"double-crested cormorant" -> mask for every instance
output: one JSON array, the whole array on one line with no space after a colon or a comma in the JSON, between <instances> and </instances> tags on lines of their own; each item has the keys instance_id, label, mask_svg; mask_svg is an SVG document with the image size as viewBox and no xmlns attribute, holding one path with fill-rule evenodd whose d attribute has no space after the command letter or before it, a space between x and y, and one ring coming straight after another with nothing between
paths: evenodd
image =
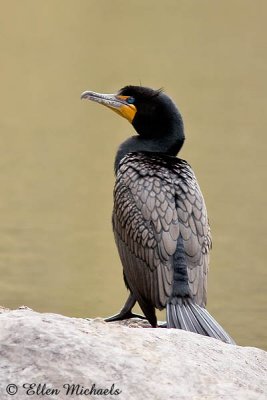
<instances>
[{"instance_id":1,"label":"double-crested cormorant","mask_svg":"<svg viewBox=\"0 0 267 400\"><path fill-rule=\"evenodd\" d=\"M160 310L166 307L168 328L178 328L216 338L228 343L234 343L231 338L206 310L207 290L207 279L211 238L205 203L193 170L187 162L176 157L185 140L183 123L181 115L173 101L162 91L138 86L126 86L116 94L101 94L89 91L82 93L81 98L91 100L104 105L126 118L133 126L138 134L131 137L120 145L115 160L116 181L114 191L113 228L116 242L122 264L125 283L130 292L129 297L120 313L106 320L112 321L135 316L131 311L137 300L145 316L153 327L157 326L155 308Z\"/></svg>"}]
</instances>

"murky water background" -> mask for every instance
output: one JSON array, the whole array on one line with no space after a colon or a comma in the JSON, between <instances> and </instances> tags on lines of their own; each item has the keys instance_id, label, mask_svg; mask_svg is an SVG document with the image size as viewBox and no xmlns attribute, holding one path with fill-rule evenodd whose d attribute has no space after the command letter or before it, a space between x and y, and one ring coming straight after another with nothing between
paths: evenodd
<instances>
[{"instance_id":1,"label":"murky water background","mask_svg":"<svg viewBox=\"0 0 267 400\"><path fill-rule=\"evenodd\" d=\"M127 121L93 103L79 101L80 93L86 89L111 93L128 83L165 88L178 104L184 117L187 139L180 155L191 163L197 175L206 200L212 229L214 246L211 261L208 308L240 344L267 348L266 295L266 199L266 147L267 53L266 2L242 0L215 2L211 0L193 1L154 1L90 0L2 1L0 19L0 82L0 304L12 308L24 304L36 310L62 313L71 316L105 316L117 312L126 297L119 260L113 240L111 222L114 154L119 143L134 131Z\"/></svg>"}]
</instances>

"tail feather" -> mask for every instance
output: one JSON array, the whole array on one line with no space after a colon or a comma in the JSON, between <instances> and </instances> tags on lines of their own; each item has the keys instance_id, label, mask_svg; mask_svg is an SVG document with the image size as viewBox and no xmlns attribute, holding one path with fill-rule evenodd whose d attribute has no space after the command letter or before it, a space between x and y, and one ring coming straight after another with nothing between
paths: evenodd
<instances>
[{"instance_id":1,"label":"tail feather","mask_svg":"<svg viewBox=\"0 0 267 400\"><path fill-rule=\"evenodd\" d=\"M235 344L233 340L225 331L220 325L209 313L206 309L196 304L191 300L187 300L185 301L178 301L174 303L172 302L167 304L167 327L172 328L181 329L208 336L218 339L226 343Z\"/></svg>"},{"instance_id":2,"label":"tail feather","mask_svg":"<svg viewBox=\"0 0 267 400\"><path fill-rule=\"evenodd\" d=\"M187 307L183 305L184 311L187 317L191 322L193 326L192 332L198 333L204 335L205 335L205 331L204 330L200 324L198 320L195 316L193 312L190 307Z\"/></svg>"},{"instance_id":3,"label":"tail feather","mask_svg":"<svg viewBox=\"0 0 267 400\"><path fill-rule=\"evenodd\" d=\"M193 332L197 332L197 331L194 325L190 316L187 311L186 307L183 305L182 304L181 308L178 313L183 319L184 321L185 328L182 329L184 329Z\"/></svg>"},{"instance_id":4,"label":"tail feather","mask_svg":"<svg viewBox=\"0 0 267 400\"><path fill-rule=\"evenodd\" d=\"M184 330L188 331L192 330L190 328L190 321L187 317L186 319L186 314L185 314L183 309L182 308L183 306L181 305L180 307L176 308L177 315L178 319L179 320L181 324L181 328Z\"/></svg>"},{"instance_id":5,"label":"tail feather","mask_svg":"<svg viewBox=\"0 0 267 400\"><path fill-rule=\"evenodd\" d=\"M169 323L176 325L178 329L182 329L182 327L180 323L180 321L177 314L177 311L173 304L171 305L172 309L172 312L170 314L170 318L171 322Z\"/></svg>"}]
</instances>

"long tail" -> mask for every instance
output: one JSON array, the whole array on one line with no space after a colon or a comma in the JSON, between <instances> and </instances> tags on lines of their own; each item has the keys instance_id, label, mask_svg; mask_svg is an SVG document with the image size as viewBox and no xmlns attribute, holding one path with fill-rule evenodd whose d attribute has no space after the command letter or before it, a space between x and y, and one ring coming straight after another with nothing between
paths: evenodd
<instances>
[{"instance_id":1,"label":"long tail","mask_svg":"<svg viewBox=\"0 0 267 400\"><path fill-rule=\"evenodd\" d=\"M175 328L193 332L218 339L226 343L235 344L234 340L231 338L219 324L209 313L205 308L199 306L189 299L185 301L178 301L182 299L177 299L176 304L168 303L166 308L167 314L167 328Z\"/></svg>"}]
</instances>

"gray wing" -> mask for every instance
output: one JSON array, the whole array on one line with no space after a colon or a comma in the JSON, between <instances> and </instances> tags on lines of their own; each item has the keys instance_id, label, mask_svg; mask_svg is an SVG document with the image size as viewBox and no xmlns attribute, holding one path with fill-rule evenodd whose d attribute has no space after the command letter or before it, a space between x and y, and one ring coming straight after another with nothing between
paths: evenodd
<instances>
[{"instance_id":1,"label":"gray wing","mask_svg":"<svg viewBox=\"0 0 267 400\"><path fill-rule=\"evenodd\" d=\"M126 156L118 171L114 194L113 229L127 284L132 292L137 298L160 309L166 306L166 302L172 293L173 279L173 256L176 250L178 237L181 232L184 243L190 289L197 303L204 304L206 297L206 279L208 264L208 252L205 246L205 233L208 227L204 201L194 176L188 164L177 159L177 165L171 170L161 162L157 162L157 158L149 158L139 155Z\"/></svg>"},{"instance_id":2,"label":"gray wing","mask_svg":"<svg viewBox=\"0 0 267 400\"><path fill-rule=\"evenodd\" d=\"M173 271L172 262L172 257L176 249L179 232L178 216L175 201L175 193L171 179L164 179L147 165L145 160L128 157L118 171L114 194L113 228L118 249L122 263L127 284L132 292L136 295L137 299L141 299L157 308L162 309L165 305L172 292Z\"/></svg>"},{"instance_id":3,"label":"gray wing","mask_svg":"<svg viewBox=\"0 0 267 400\"><path fill-rule=\"evenodd\" d=\"M182 161L175 167L175 172L174 179L176 195L176 206L178 215L180 232L182 237L186 256L187 270L190 290L196 303L202 306L206 306L207 296L207 280L209 261L209 253L212 243L209 223L208 221L207 212L203 196L200 189L195 176L190 166L186 162Z\"/></svg>"}]
</instances>

